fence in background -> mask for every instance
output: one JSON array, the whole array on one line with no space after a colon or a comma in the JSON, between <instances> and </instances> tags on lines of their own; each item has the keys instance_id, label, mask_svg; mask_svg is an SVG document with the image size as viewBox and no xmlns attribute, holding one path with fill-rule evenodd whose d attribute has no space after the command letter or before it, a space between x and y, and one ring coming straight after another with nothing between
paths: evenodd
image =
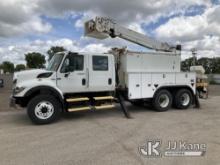
<instances>
[{"instance_id":1,"label":"fence in background","mask_svg":"<svg viewBox=\"0 0 220 165\"><path fill-rule=\"evenodd\" d=\"M208 75L209 81L210 83L219 84L220 84L220 74L210 74Z\"/></svg>"},{"instance_id":2,"label":"fence in background","mask_svg":"<svg viewBox=\"0 0 220 165\"><path fill-rule=\"evenodd\" d=\"M11 89L12 87L12 85L13 81L12 83L13 75L11 74L0 74L0 79L3 79L4 83L4 88L7 89Z\"/></svg>"}]
</instances>

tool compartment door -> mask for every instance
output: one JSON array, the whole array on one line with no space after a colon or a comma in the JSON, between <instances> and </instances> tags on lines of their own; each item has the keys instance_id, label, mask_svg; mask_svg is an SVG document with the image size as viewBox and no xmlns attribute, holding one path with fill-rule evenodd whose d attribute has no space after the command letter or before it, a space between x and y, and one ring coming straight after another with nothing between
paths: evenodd
<instances>
[{"instance_id":1,"label":"tool compartment door","mask_svg":"<svg viewBox=\"0 0 220 165\"><path fill-rule=\"evenodd\" d=\"M128 73L128 98L131 99L137 99L141 98L141 74L139 73Z\"/></svg>"},{"instance_id":2,"label":"tool compartment door","mask_svg":"<svg viewBox=\"0 0 220 165\"><path fill-rule=\"evenodd\" d=\"M154 94L154 88L152 84L152 74L150 73L142 73L141 76L142 74L141 79L141 83L142 81L141 86L142 98L152 98Z\"/></svg>"}]
</instances>

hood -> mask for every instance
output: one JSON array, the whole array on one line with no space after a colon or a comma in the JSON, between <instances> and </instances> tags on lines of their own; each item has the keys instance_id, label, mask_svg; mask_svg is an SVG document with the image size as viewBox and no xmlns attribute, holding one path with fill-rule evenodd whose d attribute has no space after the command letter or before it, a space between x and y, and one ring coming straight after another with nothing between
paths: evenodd
<instances>
[{"instance_id":1,"label":"hood","mask_svg":"<svg viewBox=\"0 0 220 165\"><path fill-rule=\"evenodd\" d=\"M17 72L14 73L13 81L16 80L18 82L28 80L37 78L38 75L44 73L52 72L53 71L49 71L44 69L32 69L34 70L29 70Z\"/></svg>"}]
</instances>

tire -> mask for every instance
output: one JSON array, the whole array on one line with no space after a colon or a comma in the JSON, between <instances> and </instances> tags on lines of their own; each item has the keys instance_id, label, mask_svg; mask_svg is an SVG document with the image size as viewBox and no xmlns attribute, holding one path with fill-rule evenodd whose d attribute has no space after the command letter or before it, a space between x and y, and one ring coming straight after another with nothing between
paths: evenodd
<instances>
[{"instance_id":1,"label":"tire","mask_svg":"<svg viewBox=\"0 0 220 165\"><path fill-rule=\"evenodd\" d=\"M61 105L57 99L50 95L38 95L30 100L27 107L27 113L32 122L36 124L48 124L53 122L59 119L60 116L62 111Z\"/></svg>"},{"instance_id":2,"label":"tire","mask_svg":"<svg viewBox=\"0 0 220 165\"><path fill-rule=\"evenodd\" d=\"M175 107L179 109L185 109L190 108L188 107L192 104L193 100L193 97L191 91L187 89L180 89L180 91L179 89L175 95L175 101L174 99L175 104Z\"/></svg>"},{"instance_id":3,"label":"tire","mask_svg":"<svg viewBox=\"0 0 220 165\"><path fill-rule=\"evenodd\" d=\"M167 90L163 89L159 91L158 91L155 95L153 99L153 106L156 111L161 112L167 111L167 110L171 108L172 102L172 96L170 92Z\"/></svg>"}]
</instances>

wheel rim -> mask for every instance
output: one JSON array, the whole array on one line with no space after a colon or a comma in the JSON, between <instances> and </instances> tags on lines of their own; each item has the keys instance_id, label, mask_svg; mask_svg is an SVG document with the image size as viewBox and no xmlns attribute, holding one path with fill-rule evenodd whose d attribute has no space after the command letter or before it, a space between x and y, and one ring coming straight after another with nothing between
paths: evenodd
<instances>
[{"instance_id":1,"label":"wheel rim","mask_svg":"<svg viewBox=\"0 0 220 165\"><path fill-rule=\"evenodd\" d=\"M189 94L185 93L181 96L180 101L181 99L181 103L183 106L187 106L190 102L190 98Z\"/></svg>"},{"instance_id":2,"label":"wheel rim","mask_svg":"<svg viewBox=\"0 0 220 165\"><path fill-rule=\"evenodd\" d=\"M169 105L170 100L168 96L166 94L162 94L159 98L159 103L160 107L165 108Z\"/></svg>"},{"instance_id":3,"label":"wheel rim","mask_svg":"<svg viewBox=\"0 0 220 165\"><path fill-rule=\"evenodd\" d=\"M46 101L41 101L43 102L38 103L35 108L35 115L40 119L41 119L45 120L49 118L53 115L54 111L54 107L53 106L50 102Z\"/></svg>"}]
</instances>

